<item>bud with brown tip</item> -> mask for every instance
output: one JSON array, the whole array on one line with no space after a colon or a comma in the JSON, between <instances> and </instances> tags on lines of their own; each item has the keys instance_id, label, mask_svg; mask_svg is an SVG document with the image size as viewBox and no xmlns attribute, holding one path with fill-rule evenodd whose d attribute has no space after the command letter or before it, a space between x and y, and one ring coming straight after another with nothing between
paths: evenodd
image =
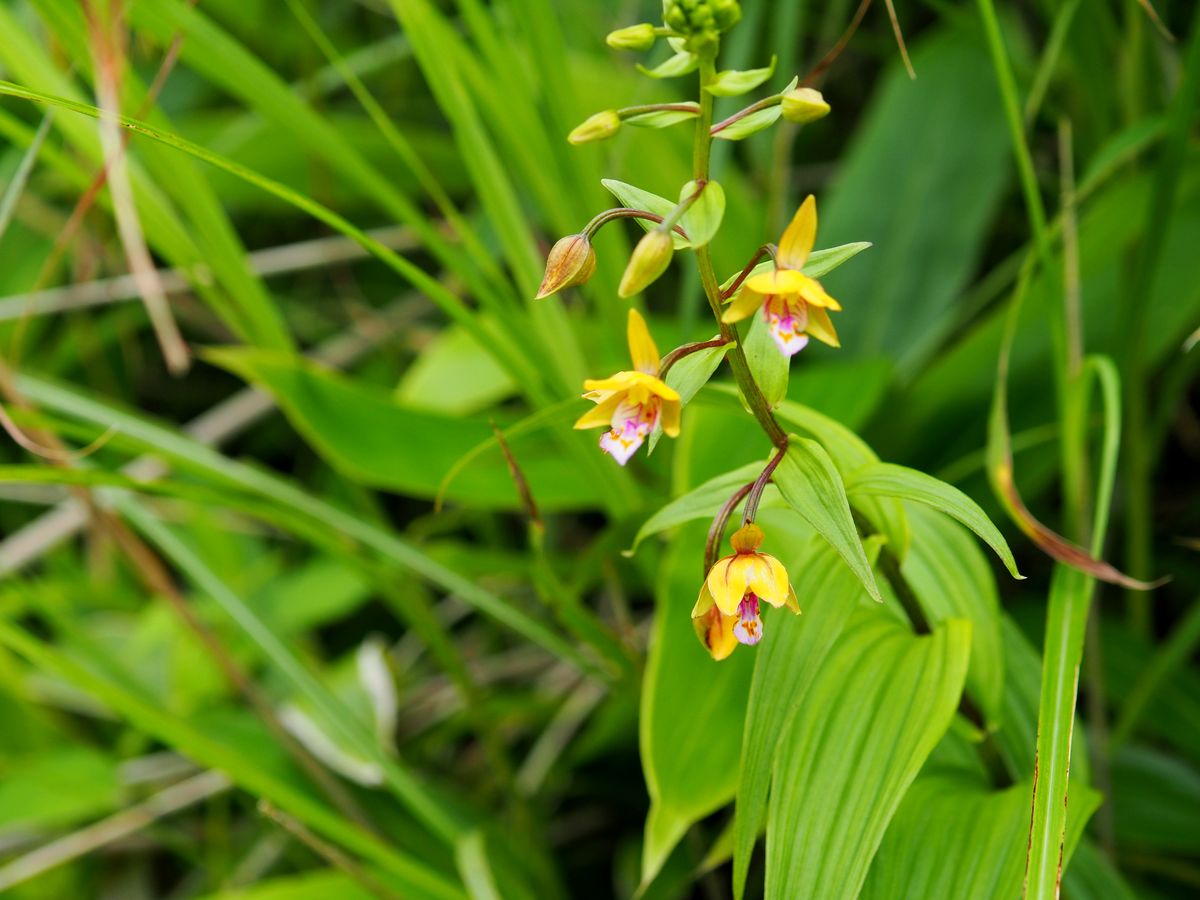
<instances>
[{"instance_id":1,"label":"bud with brown tip","mask_svg":"<svg viewBox=\"0 0 1200 900\"><path fill-rule=\"evenodd\" d=\"M781 101L783 119L788 121L802 124L820 119L827 115L830 111L830 107L820 92L812 88L802 87L788 91L784 94Z\"/></svg>"},{"instance_id":2,"label":"bud with brown tip","mask_svg":"<svg viewBox=\"0 0 1200 900\"><path fill-rule=\"evenodd\" d=\"M555 243L548 254L544 278L535 299L541 299L568 287L584 283L591 278L596 266L596 255L587 234L574 234L562 238Z\"/></svg>"},{"instance_id":3,"label":"bud with brown tip","mask_svg":"<svg viewBox=\"0 0 1200 900\"><path fill-rule=\"evenodd\" d=\"M645 234L634 249L619 286L618 293L623 298L627 298L640 292L660 277L670 263L674 249L673 243L670 233L660 228L655 228Z\"/></svg>"},{"instance_id":4,"label":"bud with brown tip","mask_svg":"<svg viewBox=\"0 0 1200 900\"><path fill-rule=\"evenodd\" d=\"M614 110L604 110L593 115L571 131L567 138L569 142L576 145L606 139L612 136L619 130L621 123L620 115Z\"/></svg>"}]
</instances>

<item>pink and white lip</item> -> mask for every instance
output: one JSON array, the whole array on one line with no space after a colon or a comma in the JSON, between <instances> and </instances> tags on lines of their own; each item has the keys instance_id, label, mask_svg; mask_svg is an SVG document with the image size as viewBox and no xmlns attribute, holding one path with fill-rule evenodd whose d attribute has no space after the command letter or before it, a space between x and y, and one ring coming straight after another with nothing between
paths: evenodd
<instances>
[{"instance_id":1,"label":"pink and white lip","mask_svg":"<svg viewBox=\"0 0 1200 900\"><path fill-rule=\"evenodd\" d=\"M783 355L790 357L802 350L809 343L809 338L805 331L808 324L807 306L802 299L798 301L777 295L769 298L763 306L763 314L772 337Z\"/></svg>"},{"instance_id":2,"label":"pink and white lip","mask_svg":"<svg viewBox=\"0 0 1200 900\"><path fill-rule=\"evenodd\" d=\"M748 592L741 601L738 608L739 621L733 628L734 635L740 643L747 645L755 645L762 639L762 623L760 615L758 597L752 592Z\"/></svg>"},{"instance_id":3,"label":"pink and white lip","mask_svg":"<svg viewBox=\"0 0 1200 900\"><path fill-rule=\"evenodd\" d=\"M643 403L633 403L628 399L623 400L614 412L612 423L612 429L601 436L599 443L602 450L612 456L623 467L642 444L658 423L662 406L654 397Z\"/></svg>"}]
</instances>

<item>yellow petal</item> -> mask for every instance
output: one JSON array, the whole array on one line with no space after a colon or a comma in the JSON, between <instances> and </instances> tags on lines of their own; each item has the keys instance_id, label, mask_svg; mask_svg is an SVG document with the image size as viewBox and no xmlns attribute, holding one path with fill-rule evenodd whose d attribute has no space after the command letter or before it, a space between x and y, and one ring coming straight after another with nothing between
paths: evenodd
<instances>
[{"instance_id":1,"label":"yellow petal","mask_svg":"<svg viewBox=\"0 0 1200 900\"><path fill-rule=\"evenodd\" d=\"M801 612L795 592L791 585L789 583L786 605L787 609L794 614L799 615Z\"/></svg>"},{"instance_id":2,"label":"yellow petal","mask_svg":"<svg viewBox=\"0 0 1200 900\"><path fill-rule=\"evenodd\" d=\"M583 415L574 425L574 429L585 429L610 425L613 414L624 398L624 392L615 392L604 398L598 400L598 405Z\"/></svg>"},{"instance_id":3,"label":"yellow petal","mask_svg":"<svg viewBox=\"0 0 1200 900\"><path fill-rule=\"evenodd\" d=\"M785 604L788 595L789 581L785 567L775 558L766 554L756 554L756 565L748 585L750 589L762 599L777 608Z\"/></svg>"},{"instance_id":4,"label":"yellow petal","mask_svg":"<svg viewBox=\"0 0 1200 900\"><path fill-rule=\"evenodd\" d=\"M802 268L814 245L817 228L817 215L815 198L810 193L803 202L785 231L780 241L776 261L782 266L798 270Z\"/></svg>"},{"instance_id":5,"label":"yellow petal","mask_svg":"<svg viewBox=\"0 0 1200 900\"><path fill-rule=\"evenodd\" d=\"M754 293L765 295L795 295L800 294L811 280L799 271L791 268L779 268L760 273L752 277L745 282L744 287Z\"/></svg>"},{"instance_id":6,"label":"yellow petal","mask_svg":"<svg viewBox=\"0 0 1200 900\"><path fill-rule=\"evenodd\" d=\"M736 648L739 643L732 630L738 618L722 615L714 606L707 614L693 619L693 626L698 638L714 660L719 661L728 657Z\"/></svg>"},{"instance_id":7,"label":"yellow petal","mask_svg":"<svg viewBox=\"0 0 1200 900\"><path fill-rule=\"evenodd\" d=\"M740 321L750 316L760 308L765 299L763 295L750 290L744 287L736 294L732 302L722 316L722 323L732 323Z\"/></svg>"},{"instance_id":8,"label":"yellow petal","mask_svg":"<svg viewBox=\"0 0 1200 900\"><path fill-rule=\"evenodd\" d=\"M835 329L826 310L816 306L808 306L808 321L805 332L828 345L836 348L841 346Z\"/></svg>"},{"instance_id":9,"label":"yellow petal","mask_svg":"<svg viewBox=\"0 0 1200 900\"><path fill-rule=\"evenodd\" d=\"M714 607L714 602L711 593L708 588L707 579L702 585L700 593L691 613L691 618L696 619L707 615L710 610Z\"/></svg>"},{"instance_id":10,"label":"yellow petal","mask_svg":"<svg viewBox=\"0 0 1200 900\"><path fill-rule=\"evenodd\" d=\"M746 591L746 576L744 563L740 554L720 559L709 572L706 583L716 605L721 612L730 616L736 615L740 603Z\"/></svg>"},{"instance_id":11,"label":"yellow petal","mask_svg":"<svg viewBox=\"0 0 1200 900\"><path fill-rule=\"evenodd\" d=\"M653 375L657 375L660 360L658 350L649 332L644 319L637 310L630 308L628 315L627 338L634 369L640 372Z\"/></svg>"},{"instance_id":12,"label":"yellow petal","mask_svg":"<svg viewBox=\"0 0 1200 900\"><path fill-rule=\"evenodd\" d=\"M661 423L664 434L672 438L677 437L680 432L681 405L678 399L674 400L664 400L661 413Z\"/></svg>"},{"instance_id":13,"label":"yellow petal","mask_svg":"<svg viewBox=\"0 0 1200 900\"><path fill-rule=\"evenodd\" d=\"M587 379L584 383L584 390L589 393L613 391L626 391L638 384L638 379L643 376L639 373L622 371L606 379Z\"/></svg>"},{"instance_id":14,"label":"yellow petal","mask_svg":"<svg viewBox=\"0 0 1200 900\"><path fill-rule=\"evenodd\" d=\"M835 311L841 311L841 305L825 291L817 280L805 277L805 283L800 292L803 299L811 306L823 307Z\"/></svg>"}]
</instances>

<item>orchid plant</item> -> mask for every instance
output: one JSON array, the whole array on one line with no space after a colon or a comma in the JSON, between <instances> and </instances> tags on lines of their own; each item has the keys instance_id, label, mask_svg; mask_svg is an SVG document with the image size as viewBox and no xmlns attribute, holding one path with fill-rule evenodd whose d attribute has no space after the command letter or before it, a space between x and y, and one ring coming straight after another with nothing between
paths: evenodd
<instances>
[{"instance_id":1,"label":"orchid plant","mask_svg":"<svg viewBox=\"0 0 1200 900\"><path fill-rule=\"evenodd\" d=\"M585 383L583 397L597 405L578 420L576 428L606 427L598 442L601 449L623 467L658 432L678 437L683 396L671 382L672 366L691 354L717 352L727 360L747 409L777 450L756 479L738 491L714 521L706 561L707 577L692 615L697 635L714 659L725 659L738 643L754 645L763 637L759 601L800 611L785 568L772 557L756 552L765 535L755 521L759 499L791 442L772 412L773 400L765 393L736 325L759 314L778 351L782 366L806 347L811 337L836 348L839 340L829 314L842 308L807 270L817 235L817 200L809 194L776 244L763 243L742 269L721 283L714 268L709 244L717 237L725 205L724 188L710 176L710 152L714 139L740 140L784 120L807 124L831 111L820 92L793 79L783 90L752 103L720 122L714 122L713 98L746 94L768 81L775 68L717 71L721 37L741 18L737 0L665 0L662 27L643 22L609 34L608 45L619 50L647 50L664 37L676 54L647 75L658 78L699 73L697 102L651 104L594 113L567 137L571 144L582 144L611 137L624 125L664 127L691 120L695 126L693 178L681 187L678 203L619 182L604 182L626 205L602 211L580 233L561 238L550 251L538 299L587 281L596 267L592 236L604 225L622 218L634 218L647 230L630 257L618 290L623 299L639 295L668 269L677 248L691 250L718 333L712 340L682 345L661 358L643 317L633 308L628 313L628 341L634 369ZM715 556L733 508L744 501L743 524L733 538L734 555L716 562ZM683 393L694 394L701 384L689 383ZM836 253L838 263L852 256L852 252ZM704 367L697 378L702 382L712 371Z\"/></svg>"}]
</instances>

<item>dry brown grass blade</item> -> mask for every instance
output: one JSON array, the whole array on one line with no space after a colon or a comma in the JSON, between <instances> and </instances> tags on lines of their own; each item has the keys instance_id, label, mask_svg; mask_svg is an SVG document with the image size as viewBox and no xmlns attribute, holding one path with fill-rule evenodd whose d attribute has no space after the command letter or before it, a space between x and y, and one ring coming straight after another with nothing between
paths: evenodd
<instances>
[{"instance_id":1,"label":"dry brown grass blade","mask_svg":"<svg viewBox=\"0 0 1200 900\"><path fill-rule=\"evenodd\" d=\"M885 0L885 4L901 56L907 72L910 78L915 80L916 74L910 59L895 9L893 0Z\"/></svg>"},{"instance_id":2,"label":"dry brown grass blade","mask_svg":"<svg viewBox=\"0 0 1200 900\"><path fill-rule=\"evenodd\" d=\"M1176 40L1174 36L1162 20L1155 9L1150 0L1136 0L1164 38L1172 42Z\"/></svg>"},{"instance_id":3,"label":"dry brown grass blade","mask_svg":"<svg viewBox=\"0 0 1200 900\"><path fill-rule=\"evenodd\" d=\"M30 436L12 419L4 405L0 402L0 427L22 448L35 455L50 460L62 462L82 459L94 453L107 443L118 430L116 426L112 426L85 447L76 451L67 451L60 448L43 445L39 443Z\"/></svg>"},{"instance_id":4,"label":"dry brown grass blade","mask_svg":"<svg viewBox=\"0 0 1200 900\"><path fill-rule=\"evenodd\" d=\"M85 5L96 73L97 104L103 113L98 122L101 144L117 228L130 270L135 279L169 371L177 375L186 372L190 364L190 356L170 309L169 302L146 243L136 209L118 117L120 112L120 78L125 59L121 21L115 16L103 17L89 0Z\"/></svg>"},{"instance_id":5,"label":"dry brown grass blade","mask_svg":"<svg viewBox=\"0 0 1200 900\"><path fill-rule=\"evenodd\" d=\"M871 5L872 0L861 0L851 21L831 50L809 71L801 81L802 85L810 85L816 82L833 64L841 54L859 27Z\"/></svg>"}]
</instances>

